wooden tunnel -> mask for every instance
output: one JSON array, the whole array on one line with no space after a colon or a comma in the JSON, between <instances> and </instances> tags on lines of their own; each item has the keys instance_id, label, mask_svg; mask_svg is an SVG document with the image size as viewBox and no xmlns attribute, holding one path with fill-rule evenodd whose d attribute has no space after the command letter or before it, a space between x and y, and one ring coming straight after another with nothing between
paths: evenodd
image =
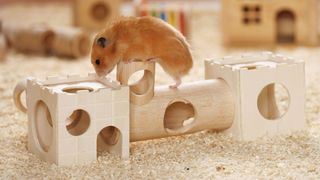
<instances>
[{"instance_id":1,"label":"wooden tunnel","mask_svg":"<svg viewBox=\"0 0 320 180\"><path fill-rule=\"evenodd\" d=\"M130 108L130 141L137 141L192 133L204 130L215 130L219 131L227 129L232 126L234 115L234 102L232 92L226 82L220 79L212 80L205 80L188 83L184 83L177 89L171 89L167 86L154 87L155 63L148 63L137 62L128 64L119 64L117 76L119 81L124 85L128 85L128 80L133 73L141 70L145 70L144 75L138 82L130 87L130 99L131 103Z\"/></svg>"},{"instance_id":2,"label":"wooden tunnel","mask_svg":"<svg viewBox=\"0 0 320 180\"><path fill-rule=\"evenodd\" d=\"M3 27L3 31L8 41L10 46L16 49L16 50L28 53L45 53L49 52L54 37L54 33L48 26L44 24L40 24L29 26L21 26L5 24Z\"/></svg>"},{"instance_id":3,"label":"wooden tunnel","mask_svg":"<svg viewBox=\"0 0 320 180\"><path fill-rule=\"evenodd\" d=\"M89 54L91 44L89 34L85 32L78 28L64 28L58 27L60 28L54 28L55 36L55 38L53 38L51 51L50 52L55 55L68 57L77 58L85 56Z\"/></svg>"}]
</instances>

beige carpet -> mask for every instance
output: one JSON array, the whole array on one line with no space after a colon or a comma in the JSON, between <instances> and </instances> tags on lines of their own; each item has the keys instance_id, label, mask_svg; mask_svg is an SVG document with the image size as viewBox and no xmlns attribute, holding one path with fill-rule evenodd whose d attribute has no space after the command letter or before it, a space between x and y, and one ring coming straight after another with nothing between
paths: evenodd
<instances>
[{"instance_id":1,"label":"beige carpet","mask_svg":"<svg viewBox=\"0 0 320 180\"><path fill-rule=\"evenodd\" d=\"M71 73L86 73L93 70L90 65L88 58L77 60L60 59L56 57L43 57L35 55L25 55L10 51L6 63L0 63L0 179L12 179L29 178L40 179L44 178L57 179L92 179L189 179L219 179L223 178L234 179L274 179L278 178L291 179L320 179L320 123L319 119L320 91L320 48L294 47L290 48L278 47L274 49L267 49L297 58L305 59L307 63L306 68L307 91L306 116L308 123L307 131L270 138L265 137L253 142L239 142L223 135L210 132L205 132L184 136L135 143L131 144L130 152L131 156L128 161L123 161L116 157L106 153L99 157L98 161L86 166L76 166L67 168L45 163L26 150L27 138L27 116L16 109L12 101L12 89L18 81L28 76L42 78L48 75L65 75ZM195 13L193 18L192 25L193 34L191 39L195 57L195 67L192 72L192 76L186 77L184 81L190 81L202 79L204 74L203 59L209 57L219 57L231 54L238 54L243 52L258 51L258 49L225 49L221 44L218 19L215 13ZM14 23L27 23L45 21L55 25L70 25L71 9L65 5L32 5L27 8L24 4L5 7L0 7L0 19ZM157 79L157 84L171 83L162 70L158 68Z\"/></svg>"}]
</instances>

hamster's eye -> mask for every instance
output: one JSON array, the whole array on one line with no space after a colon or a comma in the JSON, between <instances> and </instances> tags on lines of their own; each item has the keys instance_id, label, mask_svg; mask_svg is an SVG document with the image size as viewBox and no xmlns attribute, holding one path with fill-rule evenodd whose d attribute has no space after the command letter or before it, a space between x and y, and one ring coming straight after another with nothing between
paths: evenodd
<instances>
[{"instance_id":1,"label":"hamster's eye","mask_svg":"<svg viewBox=\"0 0 320 180\"><path fill-rule=\"evenodd\" d=\"M102 37L100 37L97 41L97 43L100 47L105 48L107 46L108 42L108 40L106 38Z\"/></svg>"},{"instance_id":2,"label":"hamster's eye","mask_svg":"<svg viewBox=\"0 0 320 180\"><path fill-rule=\"evenodd\" d=\"M100 65L100 59L96 59L95 63L97 64L95 65Z\"/></svg>"}]
</instances>

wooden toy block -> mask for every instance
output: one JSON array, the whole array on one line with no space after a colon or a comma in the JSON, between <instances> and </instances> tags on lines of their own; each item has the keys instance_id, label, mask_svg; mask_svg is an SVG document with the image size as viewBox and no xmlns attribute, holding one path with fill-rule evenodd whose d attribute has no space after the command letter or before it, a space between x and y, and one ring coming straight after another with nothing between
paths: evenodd
<instances>
[{"instance_id":1,"label":"wooden toy block","mask_svg":"<svg viewBox=\"0 0 320 180\"><path fill-rule=\"evenodd\" d=\"M17 107L28 114L28 135L28 147L29 151L35 154L45 161L54 163L64 166L87 163L96 160L97 156L97 150L103 149L119 155L124 158L128 158L129 154L129 87L122 87L117 83L105 78L99 78L92 74L86 77L82 77L74 75L67 77L49 77L44 81L29 78L16 86L14 93L14 99ZM26 91L27 96L27 108L21 104L20 96L23 91Z\"/></svg>"},{"instance_id":2,"label":"wooden toy block","mask_svg":"<svg viewBox=\"0 0 320 180\"><path fill-rule=\"evenodd\" d=\"M177 90L171 89L167 86L163 86L154 88L155 68L155 62L150 62L146 63L142 62L132 62L127 64L123 63L119 63L117 69L117 79L123 85L129 85L128 81L134 73L144 70L144 76L137 83L130 86L130 141L136 141L166 137L176 135L181 135L209 129L218 130L224 130L231 126L233 119L233 110L234 106L232 94L229 88L223 80L206 80L182 84Z\"/></svg>"},{"instance_id":3,"label":"wooden toy block","mask_svg":"<svg viewBox=\"0 0 320 180\"><path fill-rule=\"evenodd\" d=\"M176 89L172 89L167 86L154 87L155 73L155 62L132 62L127 64L119 63L117 69L117 78L122 85L107 78L100 78L93 74L83 77L76 75L70 75L66 77L49 77L44 81L29 78L19 83L14 90L14 102L19 109L28 114L28 149L43 160L61 165L82 164L96 160L97 154L106 149L111 153L118 154L125 158L129 157L129 142L186 134L206 130L214 130L228 133L240 140L251 140L266 135L278 135L304 129L306 125L304 117L304 89L305 85L304 72L304 62L269 53L247 54L240 57L229 57L219 60L206 60L205 65L205 80L183 84ZM277 100L280 94L275 91L279 85L285 88L280 93L288 93L287 98L288 103L280 106ZM144 71L144 75L136 84L129 84L129 80L137 71ZM26 90L27 108L22 105L20 95Z\"/></svg>"},{"instance_id":4,"label":"wooden toy block","mask_svg":"<svg viewBox=\"0 0 320 180\"><path fill-rule=\"evenodd\" d=\"M255 44L260 44L264 45L268 44L285 43L292 43L308 45L316 45L318 42L318 29L317 0L280 0L282 1L274 0L222 0L222 13L221 18L224 42L230 45Z\"/></svg>"},{"instance_id":5,"label":"wooden toy block","mask_svg":"<svg viewBox=\"0 0 320 180\"><path fill-rule=\"evenodd\" d=\"M56 55L63 56L65 56L75 58L77 58L88 55L90 50L90 46L91 44L89 34L77 28L56 28L54 29L55 35L52 42L51 54L52 53Z\"/></svg>"},{"instance_id":6,"label":"wooden toy block","mask_svg":"<svg viewBox=\"0 0 320 180\"><path fill-rule=\"evenodd\" d=\"M147 103L153 98L154 94L155 72L155 63L153 62L148 63L140 62L134 62L127 64L122 63L124 62L120 62L117 66L117 80L123 85L127 86L130 78L133 74L139 71L144 71L144 74L142 78L136 83L130 86L130 101L135 104L142 105Z\"/></svg>"},{"instance_id":7,"label":"wooden toy block","mask_svg":"<svg viewBox=\"0 0 320 180\"><path fill-rule=\"evenodd\" d=\"M8 41L9 45L19 51L25 52L28 53L45 53L49 52L50 49L52 44L52 40L54 36L54 32L47 26L43 24L34 24L36 25L24 26L4 25L3 28L4 35L5 35Z\"/></svg>"},{"instance_id":8,"label":"wooden toy block","mask_svg":"<svg viewBox=\"0 0 320 180\"><path fill-rule=\"evenodd\" d=\"M182 84L178 90L173 90L167 86L156 87L155 90L154 96L148 104L141 105L131 104L130 111L131 112L130 117L131 124L130 129L130 137L131 141L137 141L149 139L160 138L177 135L187 134L207 130L213 130L220 131L230 128L233 122L234 112L234 102L231 90L224 80L204 80L195 82Z\"/></svg>"},{"instance_id":9,"label":"wooden toy block","mask_svg":"<svg viewBox=\"0 0 320 180\"><path fill-rule=\"evenodd\" d=\"M188 5L181 2L173 1L154 1L156 2L150 1L144 1L140 2L136 2L136 11L137 16L151 16L159 18L167 22L180 31L183 35L188 36L190 33L189 22L190 16L191 18L190 8Z\"/></svg>"},{"instance_id":10,"label":"wooden toy block","mask_svg":"<svg viewBox=\"0 0 320 180\"><path fill-rule=\"evenodd\" d=\"M7 43L5 38L4 35L0 34L0 62L5 60L8 48L7 47Z\"/></svg>"},{"instance_id":11,"label":"wooden toy block","mask_svg":"<svg viewBox=\"0 0 320 180\"><path fill-rule=\"evenodd\" d=\"M254 55L245 55L241 57L229 57L219 60L207 60L205 64L205 73L206 79L213 79L220 78L225 80L231 88L235 99L235 118L231 128L225 132L231 134L236 138L240 140L252 140L264 135L274 135L290 133L294 131L303 130L306 126L306 122L304 116L304 97L305 89L304 62L290 59L270 53L263 53ZM289 99L287 99L288 104L281 113L281 107L276 101L277 94L275 92L275 86L282 86Z\"/></svg>"},{"instance_id":12,"label":"wooden toy block","mask_svg":"<svg viewBox=\"0 0 320 180\"><path fill-rule=\"evenodd\" d=\"M121 0L74 0L73 10L74 12L74 25L77 26L85 28L89 30L98 30L104 28L105 28L106 25L112 18L116 18L120 14L120 10Z\"/></svg>"}]
</instances>

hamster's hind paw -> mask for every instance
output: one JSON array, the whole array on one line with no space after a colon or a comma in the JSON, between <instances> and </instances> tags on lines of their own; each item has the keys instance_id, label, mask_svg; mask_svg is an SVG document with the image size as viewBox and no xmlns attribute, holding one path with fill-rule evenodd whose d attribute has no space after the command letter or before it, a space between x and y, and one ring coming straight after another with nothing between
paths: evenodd
<instances>
[{"instance_id":1,"label":"hamster's hind paw","mask_svg":"<svg viewBox=\"0 0 320 180\"><path fill-rule=\"evenodd\" d=\"M180 86L182 82L181 83L181 79L176 79L176 83L174 85L170 85L169 88L172 89L176 89Z\"/></svg>"}]
</instances>

